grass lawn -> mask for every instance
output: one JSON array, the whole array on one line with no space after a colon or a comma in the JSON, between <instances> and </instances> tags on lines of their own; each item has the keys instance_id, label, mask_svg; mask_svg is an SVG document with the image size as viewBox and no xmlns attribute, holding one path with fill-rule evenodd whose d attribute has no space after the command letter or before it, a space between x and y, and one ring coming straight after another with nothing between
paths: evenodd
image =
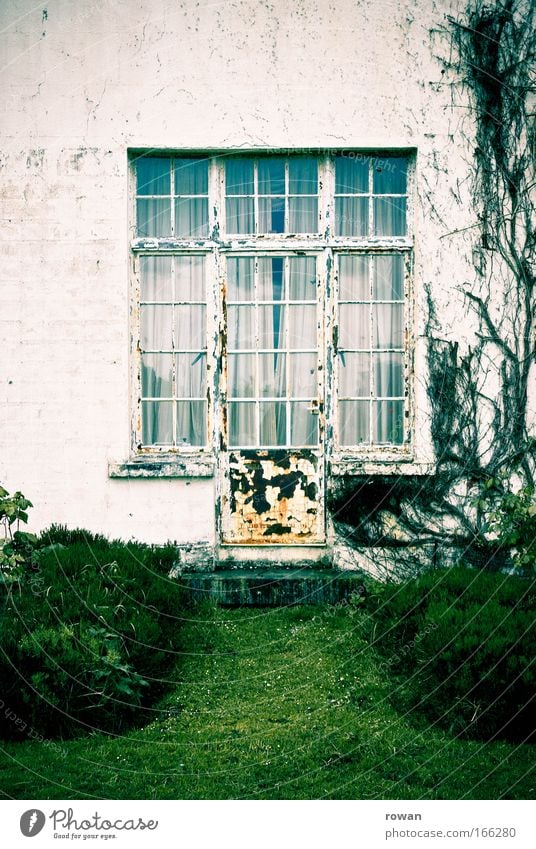
<instances>
[{"instance_id":1,"label":"grass lawn","mask_svg":"<svg viewBox=\"0 0 536 849\"><path fill-rule=\"evenodd\" d=\"M419 728L389 705L389 692L393 686L375 653L360 639L356 612L315 607L229 611L207 607L183 628L184 653L178 662L176 686L159 706L151 723L117 738L100 734L60 743L63 753L37 742L3 743L0 764L0 794L5 798L80 799L86 798L127 799L287 798L292 799L456 799L535 798L534 746L461 741L433 728Z\"/></svg>"}]
</instances>

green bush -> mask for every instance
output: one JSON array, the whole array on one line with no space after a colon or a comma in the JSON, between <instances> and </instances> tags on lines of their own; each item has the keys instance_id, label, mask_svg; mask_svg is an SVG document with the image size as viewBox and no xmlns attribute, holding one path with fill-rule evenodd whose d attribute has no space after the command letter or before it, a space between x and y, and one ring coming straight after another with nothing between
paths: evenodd
<instances>
[{"instance_id":1,"label":"green bush","mask_svg":"<svg viewBox=\"0 0 536 849\"><path fill-rule=\"evenodd\" d=\"M454 733L482 739L499 738L522 741L535 732L536 654L536 580L498 574L491 574L460 567L447 571L434 571L402 585L387 585L375 596L374 627L371 632L375 646L385 658L384 666L399 678L392 695L397 706L413 710Z\"/></svg>"},{"instance_id":2,"label":"green bush","mask_svg":"<svg viewBox=\"0 0 536 849\"><path fill-rule=\"evenodd\" d=\"M0 732L5 736L20 736L20 729L24 723L35 732L49 736L76 735L92 729L116 731L148 714L145 710L164 690L166 677L172 668L179 648L181 615L185 608L185 597L180 585L167 577L175 559L173 546L156 547L107 541L102 537L79 531L67 531L56 527L39 537L31 557L32 568L16 575L4 574L2 605L0 609L0 673L1 689ZM18 727L13 715L22 721Z\"/></svg>"}]
</instances>

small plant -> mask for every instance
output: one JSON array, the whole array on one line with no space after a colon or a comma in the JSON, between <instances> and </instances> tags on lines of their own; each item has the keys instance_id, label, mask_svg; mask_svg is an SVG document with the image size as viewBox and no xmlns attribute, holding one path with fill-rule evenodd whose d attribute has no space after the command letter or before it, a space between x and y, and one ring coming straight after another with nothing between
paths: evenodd
<instances>
[{"instance_id":1,"label":"small plant","mask_svg":"<svg viewBox=\"0 0 536 849\"><path fill-rule=\"evenodd\" d=\"M33 534L20 530L20 522L27 523L28 517L27 508L34 506L19 490L10 496L7 490L0 486L0 524L4 539L0 539L0 570L8 571L14 576L30 561L36 538Z\"/></svg>"},{"instance_id":2,"label":"small plant","mask_svg":"<svg viewBox=\"0 0 536 849\"><path fill-rule=\"evenodd\" d=\"M536 570L536 494L534 487L528 486L515 490L507 486L502 492L496 503L487 516L487 531L494 536L501 547L512 549L512 560L515 566L523 570ZM493 488L495 482L493 478L489 483L489 489Z\"/></svg>"}]
</instances>

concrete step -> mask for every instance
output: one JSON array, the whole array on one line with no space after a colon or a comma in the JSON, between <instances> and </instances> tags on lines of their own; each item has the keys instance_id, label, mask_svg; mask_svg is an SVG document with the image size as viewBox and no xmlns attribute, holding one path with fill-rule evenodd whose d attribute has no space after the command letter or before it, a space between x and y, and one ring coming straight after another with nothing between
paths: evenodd
<instances>
[{"instance_id":1,"label":"concrete step","mask_svg":"<svg viewBox=\"0 0 536 849\"><path fill-rule=\"evenodd\" d=\"M223 606L236 607L273 607L303 604L335 604L349 600L352 595L364 595L363 577L360 573L348 571L309 569L292 570L288 569L268 570L236 570L205 572L187 572L177 577L178 581L190 591L196 601L211 599Z\"/></svg>"}]
</instances>

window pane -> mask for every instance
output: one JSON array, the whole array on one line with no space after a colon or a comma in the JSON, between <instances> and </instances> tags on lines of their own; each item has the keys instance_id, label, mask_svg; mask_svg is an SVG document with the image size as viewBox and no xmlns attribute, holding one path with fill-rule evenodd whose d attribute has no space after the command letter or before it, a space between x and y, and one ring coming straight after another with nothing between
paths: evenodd
<instances>
[{"instance_id":1,"label":"window pane","mask_svg":"<svg viewBox=\"0 0 536 849\"><path fill-rule=\"evenodd\" d=\"M407 181L406 177L407 173L407 157L388 157L386 158L375 158L373 162L373 193L378 194L386 193L401 194L406 193Z\"/></svg>"},{"instance_id":2,"label":"window pane","mask_svg":"<svg viewBox=\"0 0 536 849\"><path fill-rule=\"evenodd\" d=\"M299 398L316 398L318 393L318 366L316 353L291 353L289 356L289 385L290 397Z\"/></svg>"},{"instance_id":3,"label":"window pane","mask_svg":"<svg viewBox=\"0 0 536 849\"><path fill-rule=\"evenodd\" d=\"M255 354L228 354L228 395L233 398L250 397L255 397L256 393L255 380Z\"/></svg>"},{"instance_id":4,"label":"window pane","mask_svg":"<svg viewBox=\"0 0 536 849\"><path fill-rule=\"evenodd\" d=\"M337 197L335 200L335 210L336 214L335 227L335 234L338 236L364 236L368 234L368 198L354 197Z\"/></svg>"},{"instance_id":5,"label":"window pane","mask_svg":"<svg viewBox=\"0 0 536 849\"><path fill-rule=\"evenodd\" d=\"M180 397L204 398L206 387L206 367L207 363L206 352L200 352L196 353L189 353L177 354L175 359L176 373L177 396Z\"/></svg>"},{"instance_id":6,"label":"window pane","mask_svg":"<svg viewBox=\"0 0 536 849\"><path fill-rule=\"evenodd\" d=\"M142 401L142 441L144 445L158 444L173 445L173 402L164 402Z\"/></svg>"},{"instance_id":7,"label":"window pane","mask_svg":"<svg viewBox=\"0 0 536 849\"><path fill-rule=\"evenodd\" d=\"M178 446L200 446L206 444L206 401L177 401L176 441Z\"/></svg>"},{"instance_id":8,"label":"window pane","mask_svg":"<svg viewBox=\"0 0 536 849\"><path fill-rule=\"evenodd\" d=\"M295 446L312 446L318 444L318 414L311 413L311 406L310 402L293 402L290 404L291 412L291 444Z\"/></svg>"},{"instance_id":9,"label":"window pane","mask_svg":"<svg viewBox=\"0 0 536 849\"><path fill-rule=\"evenodd\" d=\"M171 236L171 202L168 198L164 200L137 200L137 234L141 237L162 237Z\"/></svg>"},{"instance_id":10,"label":"window pane","mask_svg":"<svg viewBox=\"0 0 536 849\"><path fill-rule=\"evenodd\" d=\"M228 306L228 324L227 328L228 336L228 349L255 349L255 341L254 306Z\"/></svg>"},{"instance_id":11,"label":"window pane","mask_svg":"<svg viewBox=\"0 0 536 849\"><path fill-rule=\"evenodd\" d=\"M174 307L175 315L175 346L177 350L194 350L205 349L207 344L206 335L206 307L203 305L180 305Z\"/></svg>"},{"instance_id":12,"label":"window pane","mask_svg":"<svg viewBox=\"0 0 536 849\"><path fill-rule=\"evenodd\" d=\"M205 261L203 256L177 256L174 258L175 266L175 299L179 301L204 301L206 298L205 275Z\"/></svg>"},{"instance_id":13,"label":"window pane","mask_svg":"<svg viewBox=\"0 0 536 849\"><path fill-rule=\"evenodd\" d=\"M252 198L227 198L226 203L226 229L227 233L240 234L255 234L254 206L254 202Z\"/></svg>"},{"instance_id":14,"label":"window pane","mask_svg":"<svg viewBox=\"0 0 536 849\"><path fill-rule=\"evenodd\" d=\"M368 401L340 401L338 405L339 413L339 428L340 444L346 446L351 446L369 442L369 427L370 405Z\"/></svg>"},{"instance_id":15,"label":"window pane","mask_svg":"<svg viewBox=\"0 0 536 849\"><path fill-rule=\"evenodd\" d=\"M289 194L317 194L318 190L318 183L317 162L316 158L310 157L292 157L289 161Z\"/></svg>"},{"instance_id":16,"label":"window pane","mask_svg":"<svg viewBox=\"0 0 536 849\"><path fill-rule=\"evenodd\" d=\"M285 403L279 402L263 402L259 404L260 426L260 444L263 445L277 446L286 444L286 407Z\"/></svg>"},{"instance_id":17,"label":"window pane","mask_svg":"<svg viewBox=\"0 0 536 849\"><path fill-rule=\"evenodd\" d=\"M271 158L259 159L258 164L258 192L260 195L264 194L281 195L285 195L285 163L284 158L270 157Z\"/></svg>"},{"instance_id":18,"label":"window pane","mask_svg":"<svg viewBox=\"0 0 536 849\"><path fill-rule=\"evenodd\" d=\"M316 276L316 261L315 257L293 257L289 259L289 296L290 300L315 300L317 283Z\"/></svg>"},{"instance_id":19,"label":"window pane","mask_svg":"<svg viewBox=\"0 0 536 849\"><path fill-rule=\"evenodd\" d=\"M390 197L386 198L374 198L374 219L375 225L374 229L375 235L382 236L402 236L406 235L406 198L401 198Z\"/></svg>"},{"instance_id":20,"label":"window pane","mask_svg":"<svg viewBox=\"0 0 536 849\"><path fill-rule=\"evenodd\" d=\"M401 444L403 441L403 401L379 401L373 403L373 442L378 443L388 443Z\"/></svg>"},{"instance_id":21,"label":"window pane","mask_svg":"<svg viewBox=\"0 0 536 849\"><path fill-rule=\"evenodd\" d=\"M160 350L172 351L172 312L173 308L170 306L162 306L142 305L140 318L141 328L141 347L143 351Z\"/></svg>"},{"instance_id":22,"label":"window pane","mask_svg":"<svg viewBox=\"0 0 536 849\"><path fill-rule=\"evenodd\" d=\"M262 301L265 300L272 300L276 301L284 299L284 261L282 257L261 257L258 261L258 299Z\"/></svg>"},{"instance_id":23,"label":"window pane","mask_svg":"<svg viewBox=\"0 0 536 849\"><path fill-rule=\"evenodd\" d=\"M267 354L259 354L259 395L262 397L286 397L286 354L282 353L269 353Z\"/></svg>"},{"instance_id":24,"label":"window pane","mask_svg":"<svg viewBox=\"0 0 536 849\"><path fill-rule=\"evenodd\" d=\"M247 402L229 402L228 408L229 416L229 446L253 446L257 444L256 431L256 407L255 403Z\"/></svg>"},{"instance_id":25,"label":"window pane","mask_svg":"<svg viewBox=\"0 0 536 849\"><path fill-rule=\"evenodd\" d=\"M191 159L182 158L180 159L175 159L174 165L175 175L175 193L179 195L185 195L208 194L208 164L207 160Z\"/></svg>"},{"instance_id":26,"label":"window pane","mask_svg":"<svg viewBox=\"0 0 536 849\"><path fill-rule=\"evenodd\" d=\"M171 274L171 257L140 256L140 293L142 301L172 301Z\"/></svg>"},{"instance_id":27,"label":"window pane","mask_svg":"<svg viewBox=\"0 0 536 849\"><path fill-rule=\"evenodd\" d=\"M285 348L285 329L286 307L279 304L263 305L258 307L259 327L259 348L278 349Z\"/></svg>"},{"instance_id":28,"label":"window pane","mask_svg":"<svg viewBox=\"0 0 536 849\"><path fill-rule=\"evenodd\" d=\"M368 305L354 304L341 304L339 308L339 344L341 348L350 348L357 349L370 347L370 308Z\"/></svg>"},{"instance_id":29,"label":"window pane","mask_svg":"<svg viewBox=\"0 0 536 849\"><path fill-rule=\"evenodd\" d=\"M172 355L164 355L142 354L141 375L142 397L165 398L172 398Z\"/></svg>"},{"instance_id":30,"label":"window pane","mask_svg":"<svg viewBox=\"0 0 536 849\"><path fill-rule=\"evenodd\" d=\"M209 236L208 203L208 198L199 198L195 199L175 199L175 236L178 238L186 238L191 237L200 238Z\"/></svg>"},{"instance_id":31,"label":"window pane","mask_svg":"<svg viewBox=\"0 0 536 849\"><path fill-rule=\"evenodd\" d=\"M259 232L266 233L283 233L285 229L285 202L284 198L259 198Z\"/></svg>"},{"instance_id":32,"label":"window pane","mask_svg":"<svg viewBox=\"0 0 536 849\"><path fill-rule=\"evenodd\" d=\"M400 255L378 255L374 259L373 294L374 299L383 300L403 300L404 294L404 258Z\"/></svg>"},{"instance_id":33,"label":"window pane","mask_svg":"<svg viewBox=\"0 0 536 849\"><path fill-rule=\"evenodd\" d=\"M170 169L170 158L148 157L141 157L136 160L137 195L169 195L171 192Z\"/></svg>"},{"instance_id":34,"label":"window pane","mask_svg":"<svg viewBox=\"0 0 536 849\"><path fill-rule=\"evenodd\" d=\"M244 195L253 194L254 190L254 174L253 159L247 159L236 158L227 160L225 164L226 192L227 195Z\"/></svg>"},{"instance_id":35,"label":"window pane","mask_svg":"<svg viewBox=\"0 0 536 849\"><path fill-rule=\"evenodd\" d=\"M254 259L251 257L241 257L239 258L228 258L227 263L227 293L228 301L254 300Z\"/></svg>"},{"instance_id":36,"label":"window pane","mask_svg":"<svg viewBox=\"0 0 536 849\"><path fill-rule=\"evenodd\" d=\"M369 157L358 154L352 157L348 156L340 156L335 158L335 193L350 194L368 193Z\"/></svg>"},{"instance_id":37,"label":"window pane","mask_svg":"<svg viewBox=\"0 0 536 849\"><path fill-rule=\"evenodd\" d=\"M341 255L339 261L339 300L370 300L369 275L369 257L361 255Z\"/></svg>"},{"instance_id":38,"label":"window pane","mask_svg":"<svg viewBox=\"0 0 536 849\"><path fill-rule=\"evenodd\" d=\"M317 348L317 309L316 304L312 305L305 305L302 304L289 306L289 349L312 348Z\"/></svg>"},{"instance_id":39,"label":"window pane","mask_svg":"<svg viewBox=\"0 0 536 849\"><path fill-rule=\"evenodd\" d=\"M374 391L376 396L382 397L403 396L404 392L404 383L403 378L404 366L403 355L395 353L380 353L372 356L374 376Z\"/></svg>"},{"instance_id":40,"label":"window pane","mask_svg":"<svg viewBox=\"0 0 536 849\"><path fill-rule=\"evenodd\" d=\"M370 397L370 355L367 353L357 353L340 351L338 360L339 364L339 395L342 397Z\"/></svg>"},{"instance_id":41,"label":"window pane","mask_svg":"<svg viewBox=\"0 0 536 849\"><path fill-rule=\"evenodd\" d=\"M318 214L318 202L317 198L295 197L289 197L289 233L315 233L319 231Z\"/></svg>"},{"instance_id":42,"label":"window pane","mask_svg":"<svg viewBox=\"0 0 536 849\"><path fill-rule=\"evenodd\" d=\"M402 304L376 304L372 306L373 332L373 348L403 348L404 342L404 310Z\"/></svg>"}]
</instances>

